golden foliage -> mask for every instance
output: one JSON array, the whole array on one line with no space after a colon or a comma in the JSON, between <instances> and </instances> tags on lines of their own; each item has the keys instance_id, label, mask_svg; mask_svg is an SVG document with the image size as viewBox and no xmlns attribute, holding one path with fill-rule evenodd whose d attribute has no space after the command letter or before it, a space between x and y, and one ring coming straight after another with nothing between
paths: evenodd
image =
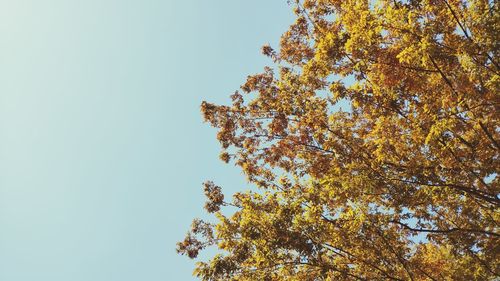
<instances>
[{"instance_id":1,"label":"golden foliage","mask_svg":"<svg viewBox=\"0 0 500 281\"><path fill-rule=\"evenodd\" d=\"M205 120L219 130L217 137L224 148L220 158L226 162L231 161L242 168L249 180L261 188L259 192L236 193L231 202L224 202L220 188L211 183L206 183L207 209L216 213L217 223L213 225L196 220L185 241L179 244L178 251L194 258L200 249L216 244L222 253L198 265L194 273L203 280L497 280L500 276L499 251L500 194L499 177L500 124L499 105L500 70L498 62L500 25L499 5L496 1L476 0L364 0L298 0L292 3L298 19L283 36L278 51L264 45L263 53L274 60L276 68L267 67L262 74L249 76L246 83L233 96L231 106L221 106L204 102L201 107ZM348 102L352 108L347 112L337 110L337 105ZM229 215L218 210L229 204L235 211Z\"/></svg>"}]
</instances>

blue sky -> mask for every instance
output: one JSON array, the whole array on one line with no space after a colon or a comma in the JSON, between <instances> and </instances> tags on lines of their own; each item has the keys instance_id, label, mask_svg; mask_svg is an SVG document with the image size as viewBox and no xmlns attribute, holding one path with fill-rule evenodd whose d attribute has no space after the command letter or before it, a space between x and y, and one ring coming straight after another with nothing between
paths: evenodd
<instances>
[{"instance_id":1,"label":"blue sky","mask_svg":"<svg viewBox=\"0 0 500 281\"><path fill-rule=\"evenodd\" d=\"M210 178L230 192L241 189L246 184L239 170L218 160L219 146L215 139L215 131L202 122L198 108L202 100L225 103L246 77L272 62L260 54L260 46L269 42L276 46L280 35L293 20L292 13L285 0L218 0L214 1L192 0L0 0L0 281L64 281L195 280L191 275L193 263L175 253L175 243L183 238L192 218L203 216L201 183Z\"/></svg>"}]
</instances>

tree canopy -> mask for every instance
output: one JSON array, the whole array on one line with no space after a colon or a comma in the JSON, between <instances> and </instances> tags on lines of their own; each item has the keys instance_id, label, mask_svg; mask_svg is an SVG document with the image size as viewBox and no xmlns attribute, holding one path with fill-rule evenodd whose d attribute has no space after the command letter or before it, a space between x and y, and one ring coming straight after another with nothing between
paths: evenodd
<instances>
[{"instance_id":1,"label":"tree canopy","mask_svg":"<svg viewBox=\"0 0 500 281\"><path fill-rule=\"evenodd\" d=\"M500 280L500 219L499 152L500 148L499 95L500 80L499 51L500 17L498 1L475 0L297 0L290 3L297 19L283 35L278 48L266 45L261 50L275 62L261 73L251 76L232 97L231 105L216 105L205 101L201 106L204 119L218 129L217 138L222 145L221 160L238 165L257 190L237 192L227 201L220 187L211 182L205 183L206 210L216 216L214 221L195 220L185 240L178 243L178 251L194 259L202 249L214 245L221 252L209 260L197 264L194 274L204 280ZM349 104L348 110L339 110L339 104Z\"/></svg>"}]
</instances>

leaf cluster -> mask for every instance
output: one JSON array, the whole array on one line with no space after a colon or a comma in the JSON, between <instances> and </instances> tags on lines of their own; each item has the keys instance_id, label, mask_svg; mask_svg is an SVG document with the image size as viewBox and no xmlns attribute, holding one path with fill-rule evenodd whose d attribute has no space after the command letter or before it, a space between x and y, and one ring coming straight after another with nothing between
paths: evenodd
<instances>
[{"instance_id":1,"label":"leaf cluster","mask_svg":"<svg viewBox=\"0 0 500 281\"><path fill-rule=\"evenodd\" d=\"M203 280L497 280L500 276L500 215L499 154L500 130L499 61L500 7L496 1L466 0L298 0L290 1L298 18L283 35L278 50L266 45L262 52L273 60L275 67L249 77L239 91L232 95L232 104L228 106L203 102L202 107L203 118L218 130L217 137L222 146L221 160L239 165L250 181L260 188L259 192L236 193L231 202L225 202L220 189L211 183L205 190L208 196L207 211L216 213L217 223L196 231L202 238L194 238L192 231L177 249L194 259L198 250L214 244L223 252L209 261L198 263L195 274ZM229 215L220 211L220 207L230 205L236 210ZM350 111L338 111L338 105L350 104Z\"/></svg>"}]
</instances>

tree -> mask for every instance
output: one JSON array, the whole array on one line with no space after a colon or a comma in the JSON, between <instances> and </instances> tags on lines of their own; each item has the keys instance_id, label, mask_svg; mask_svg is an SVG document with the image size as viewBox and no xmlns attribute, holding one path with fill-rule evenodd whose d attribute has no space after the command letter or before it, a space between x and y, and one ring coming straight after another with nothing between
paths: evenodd
<instances>
[{"instance_id":1,"label":"tree","mask_svg":"<svg viewBox=\"0 0 500 281\"><path fill-rule=\"evenodd\" d=\"M262 73L250 76L239 92L233 93L231 105L215 105L204 101L201 107L204 119L218 130L217 137L222 146L221 160L241 166L249 181L260 187L255 191L245 191L234 194L232 200L225 201L220 187L211 182L205 183L206 210L216 215L216 223L195 220L185 240L178 244L178 251L193 258L205 247L216 245L222 252L208 261L198 263L194 273L203 280L500 280L500 211L499 160L500 140L499 51L500 15L498 1L476 0L296 0L292 4L297 19L282 37L278 51L265 45L262 52L274 61L274 67L266 67ZM350 110L337 110L340 103L349 103Z\"/></svg>"}]
</instances>

